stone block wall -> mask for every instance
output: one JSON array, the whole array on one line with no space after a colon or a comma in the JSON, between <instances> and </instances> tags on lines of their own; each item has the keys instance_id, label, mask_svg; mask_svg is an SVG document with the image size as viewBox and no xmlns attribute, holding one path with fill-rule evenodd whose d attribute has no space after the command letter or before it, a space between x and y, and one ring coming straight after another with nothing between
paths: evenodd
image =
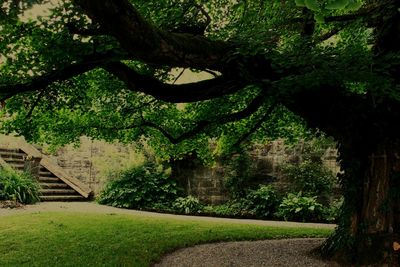
<instances>
[{"instance_id":1,"label":"stone block wall","mask_svg":"<svg viewBox=\"0 0 400 267\"><path fill-rule=\"evenodd\" d=\"M112 173L140 164L144 161L144 157L133 145L129 145L117 143L110 144L102 141L92 140L83 136L80 141L80 146L76 147L69 145L58 149L55 154L50 155L60 166L74 177L85 183L92 189L95 194L98 194L108 180L113 178Z\"/></svg>"},{"instance_id":2,"label":"stone block wall","mask_svg":"<svg viewBox=\"0 0 400 267\"><path fill-rule=\"evenodd\" d=\"M110 174L111 171L115 172L133 166L141 164L144 160L144 155L137 151L135 146L116 143L111 144L101 141L92 140L82 136L80 146L69 145L59 149L54 153L48 152L47 148L40 147L40 150L72 176L87 184L94 193L98 194L103 187L106 181L113 178ZM0 147L17 148L17 141L23 137L16 137L0 135Z\"/></svg>"},{"instance_id":3,"label":"stone block wall","mask_svg":"<svg viewBox=\"0 0 400 267\"><path fill-rule=\"evenodd\" d=\"M177 180L179 185L183 188L186 195L191 195L197 197L204 203L217 204L225 202L229 199L229 195L224 185L225 181L225 176L224 174L225 170L222 166L210 167L203 166L200 164L196 164L196 160L193 161L189 160L180 161L175 163L172 168L173 169L172 176Z\"/></svg>"},{"instance_id":4,"label":"stone block wall","mask_svg":"<svg viewBox=\"0 0 400 267\"><path fill-rule=\"evenodd\" d=\"M69 145L59 149L55 154L47 154L62 167L72 176L87 184L97 195L103 187L106 181L113 178L109 173L114 172L143 163L145 159L144 155L136 150L135 146L116 143L112 144L100 141L95 141L82 137L80 146L76 147ZM228 192L224 185L227 169L221 163L217 163L215 167L206 167L196 163L196 160L189 159L183 162L178 162L173 165L172 177L176 179L187 195L192 195L197 197L204 202L214 204L218 204L226 201L230 198ZM301 142L298 146L290 147L286 146L282 140L277 140L264 145L255 145L250 152L251 165L254 175L253 183L258 184L263 184L273 182L279 187L284 189L287 183L280 178L279 166L284 163L293 163L301 161ZM336 162L336 157L337 153L335 149L330 148L325 151L323 159L324 164L332 170L337 173L339 168ZM16 137L0 136L0 145L3 146L13 147Z\"/></svg>"},{"instance_id":5,"label":"stone block wall","mask_svg":"<svg viewBox=\"0 0 400 267\"><path fill-rule=\"evenodd\" d=\"M215 167L205 167L200 164L196 164L194 158L175 163L173 175L184 189L186 194L198 197L202 202L213 204L219 204L229 200L229 195L225 186L225 182L227 169L218 162ZM256 186L260 184L266 184L273 183L281 191L286 191L289 182L284 180L280 171L280 165L287 163L299 163L302 159L302 143L292 147L285 145L284 140L277 140L266 144L260 144L253 146L249 152L250 160L250 170L253 175L251 185ZM337 150L333 148L328 148L325 152L322 158L323 164L335 173L339 173L339 167L336 161L337 154Z\"/></svg>"}]
</instances>

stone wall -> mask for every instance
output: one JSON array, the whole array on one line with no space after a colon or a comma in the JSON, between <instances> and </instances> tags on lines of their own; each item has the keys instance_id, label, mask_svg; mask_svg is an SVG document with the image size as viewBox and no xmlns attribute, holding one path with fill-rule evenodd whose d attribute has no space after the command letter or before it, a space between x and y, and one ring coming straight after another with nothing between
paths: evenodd
<instances>
[{"instance_id":1,"label":"stone wall","mask_svg":"<svg viewBox=\"0 0 400 267\"><path fill-rule=\"evenodd\" d=\"M186 195L191 195L199 198L202 202L214 204L222 203L229 200L229 195L224 185L225 183L225 170L222 166L218 165L214 167L207 167L200 164L194 159L184 159L186 160L179 161L173 164L172 176L177 180L179 185L183 188Z\"/></svg>"},{"instance_id":2,"label":"stone wall","mask_svg":"<svg viewBox=\"0 0 400 267\"><path fill-rule=\"evenodd\" d=\"M80 141L80 146L69 145L58 149L55 153L50 155L55 161L69 173L89 186L95 194L98 194L108 180L113 178L111 174L127 168L138 165L144 162L144 157L133 145L129 145L117 143L110 144L102 141L92 140L83 136Z\"/></svg>"},{"instance_id":3,"label":"stone wall","mask_svg":"<svg viewBox=\"0 0 400 267\"><path fill-rule=\"evenodd\" d=\"M111 144L100 141L94 141L82 136L81 141L81 145L77 147L70 145L61 148L53 154L46 153L46 148L44 148L45 153L62 167L71 175L88 185L96 195L102 189L106 181L113 178L110 173L140 164L144 161L144 155L138 152L133 145L125 145L117 143ZM217 163L215 167L206 167L196 163L197 161L193 159L187 159L187 160L175 163L173 169L173 176L185 190L186 194L196 196L204 202L215 204L221 203L229 199L228 192L224 186L227 169L221 163ZM258 184L273 182L277 183L279 187L285 188L285 181L280 179L279 166L284 163L291 162L298 162L301 158L302 144L292 147L286 146L282 140L277 140L264 145L255 145L250 152L251 167L254 174L253 183ZM336 149L327 149L323 157L324 164L335 172L339 172L339 168L336 162ZM16 138L2 135L0 138L0 145L5 146L12 147L15 142Z\"/></svg>"},{"instance_id":4,"label":"stone wall","mask_svg":"<svg viewBox=\"0 0 400 267\"><path fill-rule=\"evenodd\" d=\"M205 167L200 164L196 164L194 159L186 159L175 164L174 169L174 175L184 189L186 194L196 196L205 203L216 204L222 203L229 199L229 195L227 190L224 185L227 169L218 162L215 167ZM302 159L302 143L292 147L285 145L284 140L277 140L266 144L261 144L253 146L249 153L250 159L250 168L252 175L251 183L255 186L262 184L274 183L275 186L282 191L286 190L288 182L283 179L280 170L280 166L285 163L299 163ZM339 173L339 167L336 161L337 150L333 148L327 148L322 157L323 164L335 173Z\"/></svg>"},{"instance_id":5,"label":"stone wall","mask_svg":"<svg viewBox=\"0 0 400 267\"><path fill-rule=\"evenodd\" d=\"M47 147L40 147L40 150L48 156L72 176L78 179L89 186L92 191L96 194L102 189L106 181L113 178L110 174L111 171L118 171L133 166L141 164L144 160L143 154L139 153L133 145L126 145L118 143L110 144L102 141L92 140L83 136L80 141L80 146L69 145L61 148L54 152L50 152ZM0 147L17 148L17 141L23 137L16 137L0 135Z\"/></svg>"}]
</instances>

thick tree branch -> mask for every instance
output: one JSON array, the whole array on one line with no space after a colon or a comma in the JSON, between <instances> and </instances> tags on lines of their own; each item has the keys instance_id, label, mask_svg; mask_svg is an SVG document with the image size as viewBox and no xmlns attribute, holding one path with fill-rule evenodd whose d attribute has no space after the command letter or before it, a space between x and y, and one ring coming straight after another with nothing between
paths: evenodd
<instances>
[{"instance_id":1,"label":"thick tree branch","mask_svg":"<svg viewBox=\"0 0 400 267\"><path fill-rule=\"evenodd\" d=\"M66 80L83 73L96 68L107 62L121 59L121 55L117 55L113 53L108 53L104 54L97 54L85 57L81 62L74 63L61 69L58 69L43 75L39 77L35 78L31 81L24 83L9 85L0 85L0 92L1 102L15 95L26 92L44 89L48 86L55 82L60 81Z\"/></svg>"},{"instance_id":2,"label":"thick tree branch","mask_svg":"<svg viewBox=\"0 0 400 267\"><path fill-rule=\"evenodd\" d=\"M71 34L75 34L83 36L95 36L108 34L106 32L101 29L97 27L87 28L80 28L74 24L73 23L69 23L65 25L68 30Z\"/></svg>"},{"instance_id":3,"label":"thick tree branch","mask_svg":"<svg viewBox=\"0 0 400 267\"><path fill-rule=\"evenodd\" d=\"M88 16L118 40L123 48L136 59L148 63L160 65L168 65L174 67L191 67L199 69L203 69L207 68L221 71L223 68L223 60L228 51L232 49L231 45L221 41L211 41L202 36L196 36L189 34L179 33L163 32L144 19L135 8L129 0L104 0L101 4L96 0L74 0L75 4L81 7Z\"/></svg>"},{"instance_id":4,"label":"thick tree branch","mask_svg":"<svg viewBox=\"0 0 400 267\"><path fill-rule=\"evenodd\" d=\"M104 66L104 69L113 74L119 79L125 82L125 83L130 90L141 92L151 95L160 100L174 103L187 102L193 102L211 99L236 92L248 85L244 82L221 76L210 80L206 80L194 83L174 85L172 84L166 84L152 77L145 75L139 73L120 62L112 62Z\"/></svg>"},{"instance_id":5,"label":"thick tree branch","mask_svg":"<svg viewBox=\"0 0 400 267\"><path fill-rule=\"evenodd\" d=\"M202 132L208 128L218 124L223 124L240 120L248 117L255 113L264 103L267 97L263 94L260 94L251 101L248 106L240 111L228 114L224 116L220 116L212 118L208 120L202 120L198 121L194 127L190 130L176 137L172 135L165 129L159 125L150 121L143 119L143 123L139 126L145 127L149 127L157 130L163 134L171 143L176 144L192 137Z\"/></svg>"}]
</instances>

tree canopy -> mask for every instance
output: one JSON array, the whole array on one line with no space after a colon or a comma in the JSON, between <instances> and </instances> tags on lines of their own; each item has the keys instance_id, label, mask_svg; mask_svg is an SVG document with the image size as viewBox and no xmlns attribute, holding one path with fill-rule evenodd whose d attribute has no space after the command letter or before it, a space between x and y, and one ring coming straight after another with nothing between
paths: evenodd
<instances>
[{"instance_id":1,"label":"tree canopy","mask_svg":"<svg viewBox=\"0 0 400 267\"><path fill-rule=\"evenodd\" d=\"M72 141L82 134L109 139L135 140L146 132L156 130L175 143L218 125L244 119L241 135L251 134L243 130L259 129L274 111L289 109L306 120L311 127L318 127L330 134L344 131L349 112L354 116L363 116L364 108L369 109L373 97L378 104L383 99L397 100L396 83L387 63L396 64L396 56L382 52L378 64L374 54L387 33L380 32L383 22L380 15L394 8L382 2L332 1L274 1L270 2L200 1L106 1L102 3L87 1L53 1L52 5L47 4L48 13L41 17L26 14L31 7L45 1L10 1L2 7L1 84L0 91L7 104L5 112L17 115L3 125L3 129L20 132L28 138L36 141L47 132L46 139L53 137L65 142ZM210 79L186 84L174 84L173 68L179 72L186 69L210 72ZM195 102L179 110L169 103ZM351 106L342 107L344 100L350 102Z\"/></svg>"},{"instance_id":2,"label":"tree canopy","mask_svg":"<svg viewBox=\"0 0 400 267\"><path fill-rule=\"evenodd\" d=\"M201 150L207 147L207 136L231 135L228 142L235 144L251 137L289 135L305 131L299 119L310 128L320 130L334 137L339 143L341 162L344 170L343 183L353 208L348 210L354 223L344 222L352 237L361 236L362 227L351 227L365 221L374 221L367 232L377 234L393 232L393 219L385 218L384 223L376 222L377 207L384 203L392 171L396 169L400 112L399 67L400 23L399 0L276 0L272 1L192 0L162 0L158 1L122 0L21 1L9 0L0 5L0 94L4 104L2 130L22 134L30 140L63 143L71 142L81 135L109 140L117 139L129 142L151 135L167 150L174 149L176 154L193 149ZM182 72L209 73L208 79L181 84L176 84L176 79ZM370 192L374 188L386 188L375 197L355 191ZM377 155L385 155L384 169L378 169ZM28 14L39 7L48 11L41 16ZM367 243L352 250L358 255L368 247ZM386 181L384 187L379 187L380 181ZM170 143L184 144L172 147Z\"/></svg>"}]
</instances>

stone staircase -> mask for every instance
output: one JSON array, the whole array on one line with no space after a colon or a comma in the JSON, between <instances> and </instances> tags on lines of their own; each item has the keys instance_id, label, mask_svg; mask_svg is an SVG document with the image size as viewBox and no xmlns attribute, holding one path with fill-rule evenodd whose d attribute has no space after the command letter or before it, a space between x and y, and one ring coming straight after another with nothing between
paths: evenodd
<instances>
[{"instance_id":1,"label":"stone staircase","mask_svg":"<svg viewBox=\"0 0 400 267\"><path fill-rule=\"evenodd\" d=\"M40 166L36 177L39 183L41 196L40 197L41 201L87 201L91 193L87 188L82 189L83 185L80 185L77 180L65 174L59 166L52 162L51 162L35 148L28 144L23 144L25 149L0 147L0 156L4 166L4 163L16 170L23 171L26 167L26 160L30 154L40 154ZM33 152L28 154L27 152Z\"/></svg>"}]
</instances>

